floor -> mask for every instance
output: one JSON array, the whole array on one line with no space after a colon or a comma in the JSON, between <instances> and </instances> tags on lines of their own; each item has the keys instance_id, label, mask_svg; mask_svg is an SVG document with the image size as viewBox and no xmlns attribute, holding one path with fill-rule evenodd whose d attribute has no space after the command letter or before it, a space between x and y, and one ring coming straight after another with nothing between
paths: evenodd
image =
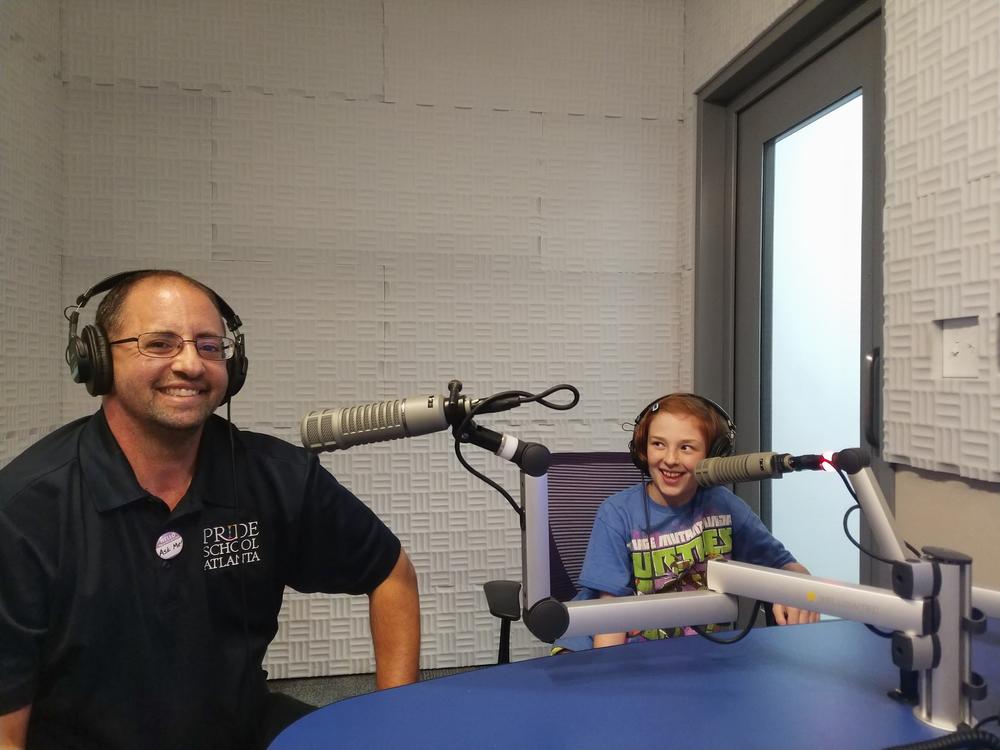
<instances>
[{"instance_id":1,"label":"floor","mask_svg":"<svg viewBox=\"0 0 1000 750\"><path fill-rule=\"evenodd\" d=\"M283 693L314 706L323 706L347 698L375 691L374 673L342 676L268 680L268 685L272 692ZM468 671L480 667L459 667L441 669L421 670L421 681L443 677Z\"/></svg>"}]
</instances>

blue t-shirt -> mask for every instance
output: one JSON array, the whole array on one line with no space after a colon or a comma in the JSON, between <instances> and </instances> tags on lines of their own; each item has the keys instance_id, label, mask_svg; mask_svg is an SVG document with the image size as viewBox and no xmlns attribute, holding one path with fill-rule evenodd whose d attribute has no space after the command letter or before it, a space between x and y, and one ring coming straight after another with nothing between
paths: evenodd
<instances>
[{"instance_id":1,"label":"blue t-shirt","mask_svg":"<svg viewBox=\"0 0 1000 750\"><path fill-rule=\"evenodd\" d=\"M648 497L641 482L607 498L598 509L578 583L581 588L576 600L598 598L603 591L621 597L640 593L657 593L705 588L708 559L723 558L780 569L795 559L742 500L725 487L699 488L691 501L678 508L659 505ZM657 638L675 634L655 630L629 634L631 640ZM585 641L573 637L556 643L573 650L590 647Z\"/></svg>"}]
</instances>

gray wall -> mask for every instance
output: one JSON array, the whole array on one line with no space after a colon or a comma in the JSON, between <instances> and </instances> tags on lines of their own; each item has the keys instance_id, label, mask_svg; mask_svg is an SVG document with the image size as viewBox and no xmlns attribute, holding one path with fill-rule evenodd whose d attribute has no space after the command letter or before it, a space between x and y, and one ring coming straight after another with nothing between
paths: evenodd
<instances>
[{"instance_id":1,"label":"gray wall","mask_svg":"<svg viewBox=\"0 0 1000 750\"><path fill-rule=\"evenodd\" d=\"M973 578L978 585L1000 588L1000 553L996 544L1000 528L1000 394L998 326L1000 311L1000 5L993 0L933 1L916 3L892 1L886 4L886 78L885 331L886 350L884 400L886 455L902 467L897 476L897 514L901 527L914 543L948 545L974 556ZM947 377L943 362L955 352L942 321L963 317L972 322L974 373L969 377Z\"/></svg>"},{"instance_id":2,"label":"gray wall","mask_svg":"<svg viewBox=\"0 0 1000 750\"><path fill-rule=\"evenodd\" d=\"M23 310L6 362L36 356L57 389L47 401L63 421L92 411L97 404L64 375L60 308L107 273L153 265L179 268L215 287L243 318L251 364L249 382L232 407L238 425L298 442L298 422L309 409L443 391L456 376L475 397L510 388L536 391L563 381L579 386L584 400L571 414L529 406L481 422L549 445L554 450L625 447L620 425L656 394L690 385L689 269L678 238L683 5L679 2L391 2L318 0L215 2L163 6L120 0L72 0L41 19L63 61L50 103L33 108L66 128L47 141L53 155L53 194L41 202L61 206L62 228L38 215L35 230L48 232L52 268L36 275L45 299L15 288L10 295ZM485 580L520 576L520 541L515 516L501 497L460 468L445 433L327 456L323 463L392 525L415 561L422 591L423 667L443 667L493 661L497 628L480 591ZM267 665L274 677L371 671L365 598L289 595ZM473 448L469 460L516 493L517 476L510 466ZM35 429L3 444L5 461L54 424L30 415L21 420ZM545 651L518 625L513 654L519 659ZM59 334L37 347L26 337L40 318ZM22 26L34 14L27 0L6 3ZM14 395L2 405L6 413L25 400ZM9 133L23 140L37 123ZM38 96L28 85L16 100Z\"/></svg>"},{"instance_id":3,"label":"gray wall","mask_svg":"<svg viewBox=\"0 0 1000 750\"><path fill-rule=\"evenodd\" d=\"M64 118L64 96L60 79L59 3L55 0L0 3L0 312L0 387L3 393L0 402L0 459L2 463L61 423L61 386L66 374L59 349L65 347L66 324L60 313L67 301L60 292L60 270L63 258L64 196L61 146Z\"/></svg>"}]
</instances>

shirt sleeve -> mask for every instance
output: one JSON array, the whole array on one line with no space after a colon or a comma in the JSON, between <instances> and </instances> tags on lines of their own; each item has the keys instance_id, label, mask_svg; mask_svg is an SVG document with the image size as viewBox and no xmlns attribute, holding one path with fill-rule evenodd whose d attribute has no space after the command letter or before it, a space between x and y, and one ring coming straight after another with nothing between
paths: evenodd
<instances>
[{"instance_id":1,"label":"shirt sleeve","mask_svg":"<svg viewBox=\"0 0 1000 750\"><path fill-rule=\"evenodd\" d=\"M579 580L580 586L611 594L617 596L627 596L633 593L631 586L632 577L631 558L624 518L606 501L598 510L588 544Z\"/></svg>"},{"instance_id":2,"label":"shirt sleeve","mask_svg":"<svg viewBox=\"0 0 1000 750\"><path fill-rule=\"evenodd\" d=\"M39 667L42 641L47 631L48 611L46 596L50 586L37 552L6 514L0 513L0 590L0 714L8 713L32 703Z\"/></svg>"},{"instance_id":3,"label":"shirt sleeve","mask_svg":"<svg viewBox=\"0 0 1000 750\"><path fill-rule=\"evenodd\" d=\"M733 553L733 560L775 568L780 568L789 563L796 561L793 555L774 537L761 520L740 498L734 496L738 510L734 508Z\"/></svg>"},{"instance_id":4,"label":"shirt sleeve","mask_svg":"<svg viewBox=\"0 0 1000 750\"><path fill-rule=\"evenodd\" d=\"M389 574L398 560L401 548L399 540L368 507L334 478L313 455L309 462L301 515L298 521L297 542L288 584L300 592L367 594L372 592Z\"/></svg>"},{"instance_id":5,"label":"shirt sleeve","mask_svg":"<svg viewBox=\"0 0 1000 750\"><path fill-rule=\"evenodd\" d=\"M578 651L589 650L593 648L593 635L581 635L560 638L554 641L552 652L553 655L563 650L573 652ZM571 601L586 601L600 598L600 592L594 590L583 586L577 594Z\"/></svg>"}]
</instances>

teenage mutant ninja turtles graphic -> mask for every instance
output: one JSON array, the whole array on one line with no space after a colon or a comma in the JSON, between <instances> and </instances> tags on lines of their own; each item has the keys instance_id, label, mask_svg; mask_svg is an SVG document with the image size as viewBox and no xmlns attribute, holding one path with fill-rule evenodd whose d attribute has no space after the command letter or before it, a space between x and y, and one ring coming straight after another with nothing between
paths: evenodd
<instances>
[{"instance_id":1,"label":"teenage mutant ninja turtles graphic","mask_svg":"<svg viewBox=\"0 0 1000 750\"><path fill-rule=\"evenodd\" d=\"M706 589L707 562L711 559L731 557L732 548L732 528L730 515L703 517L690 528L668 533L647 535L641 531L634 531L630 546L635 588L638 594L666 593ZM658 639L692 633L692 628L671 628L628 632L629 638Z\"/></svg>"}]
</instances>

